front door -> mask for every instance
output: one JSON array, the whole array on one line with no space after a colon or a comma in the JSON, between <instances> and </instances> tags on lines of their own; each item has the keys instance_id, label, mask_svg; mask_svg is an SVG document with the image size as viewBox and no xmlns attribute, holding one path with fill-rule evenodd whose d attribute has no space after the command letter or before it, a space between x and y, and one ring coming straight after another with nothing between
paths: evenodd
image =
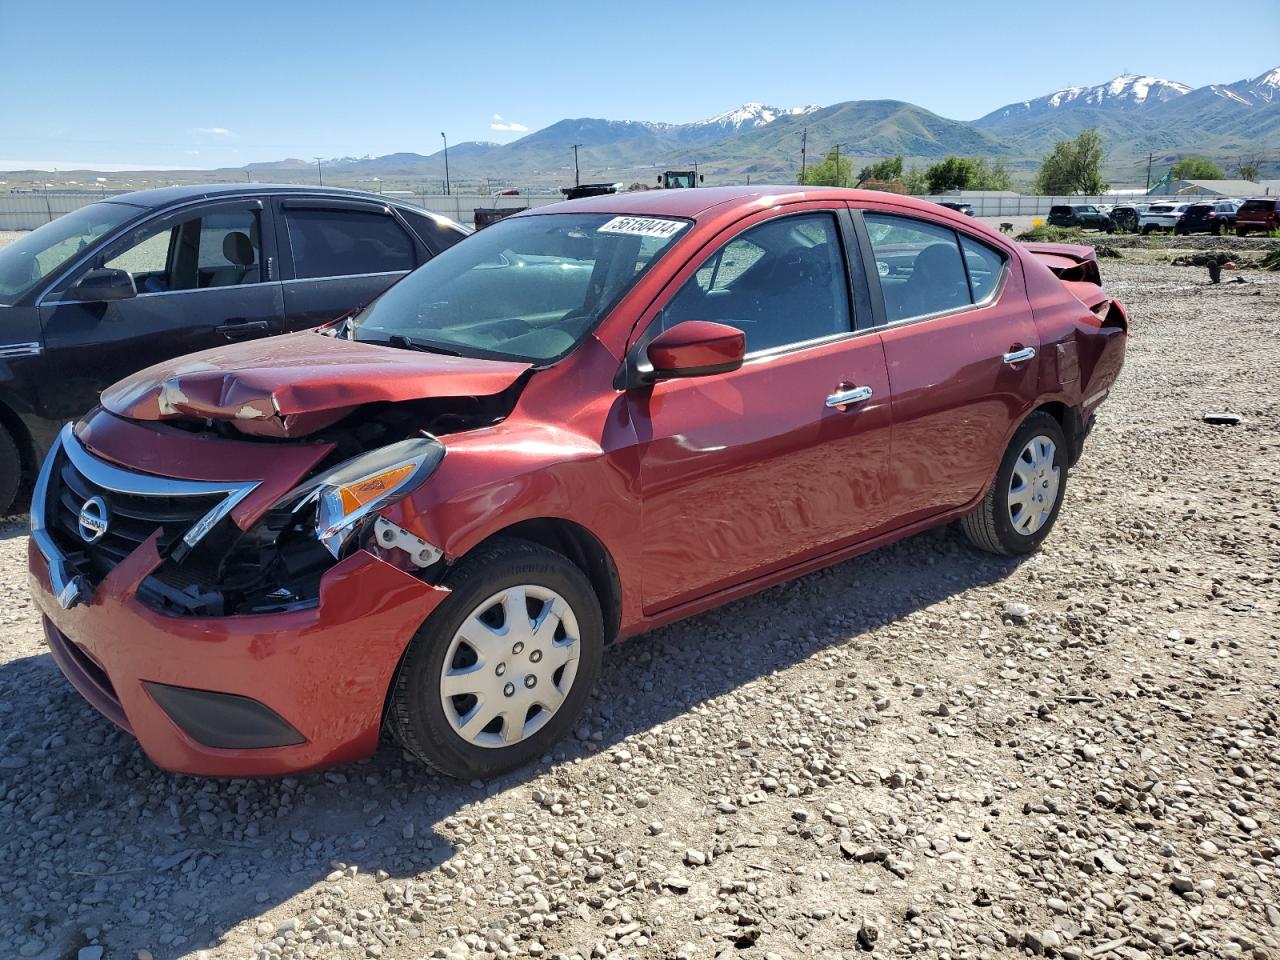
<instances>
[{"instance_id":1,"label":"front door","mask_svg":"<svg viewBox=\"0 0 1280 960\"><path fill-rule=\"evenodd\" d=\"M39 397L43 415L55 420L77 417L95 405L103 388L149 365L197 351L283 331L283 296L280 283L271 277L271 245L263 243L262 205L256 200L214 203L161 216L144 223L112 243L42 299L40 310L47 363L60 374L40 384ZM76 296L76 285L90 268L105 267L127 270L134 278L138 296L111 302L83 301Z\"/></svg>"},{"instance_id":2,"label":"front door","mask_svg":"<svg viewBox=\"0 0 1280 960\"><path fill-rule=\"evenodd\" d=\"M995 246L933 220L868 211L862 216L876 268L872 285L880 290L880 328L894 401L893 450L890 485L894 513L903 525L963 505L978 495L995 472L1010 432L1032 407L1038 394L1039 339L1022 280L1011 257Z\"/></svg>"},{"instance_id":3,"label":"front door","mask_svg":"<svg viewBox=\"0 0 1280 960\"><path fill-rule=\"evenodd\" d=\"M887 523L883 484L890 439L889 385L879 336L855 331L848 275L850 235L838 213L807 204L762 214L730 230L710 254L687 266L670 286L677 292L652 312L640 343L685 320L713 320L745 330L747 358L740 370L693 379L666 381L628 395L629 411L637 433L642 487L644 608L652 614L814 556L882 529Z\"/></svg>"}]
</instances>

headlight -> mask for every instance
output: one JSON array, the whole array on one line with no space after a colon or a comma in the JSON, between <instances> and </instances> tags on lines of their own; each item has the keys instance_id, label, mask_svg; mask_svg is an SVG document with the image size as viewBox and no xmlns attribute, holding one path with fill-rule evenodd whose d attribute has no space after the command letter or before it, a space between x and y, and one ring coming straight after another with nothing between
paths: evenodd
<instances>
[{"instance_id":1,"label":"headlight","mask_svg":"<svg viewBox=\"0 0 1280 960\"><path fill-rule=\"evenodd\" d=\"M335 558L339 557L344 546L364 520L377 511L405 496L433 472L444 455L444 446L434 439L418 438L398 442L360 455L344 462L290 492L283 501L290 502L298 498L293 509L296 513L311 504L315 504L315 530L317 538Z\"/></svg>"}]
</instances>

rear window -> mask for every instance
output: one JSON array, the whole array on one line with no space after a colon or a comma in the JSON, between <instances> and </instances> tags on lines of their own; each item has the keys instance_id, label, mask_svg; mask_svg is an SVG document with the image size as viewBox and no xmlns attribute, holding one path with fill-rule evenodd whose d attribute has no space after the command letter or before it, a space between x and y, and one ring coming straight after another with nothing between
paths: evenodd
<instances>
[{"instance_id":1,"label":"rear window","mask_svg":"<svg viewBox=\"0 0 1280 960\"><path fill-rule=\"evenodd\" d=\"M1211 212L1214 208L1209 205L1193 205L1186 211L1190 214L1203 215Z\"/></svg>"},{"instance_id":2,"label":"rear window","mask_svg":"<svg viewBox=\"0 0 1280 960\"><path fill-rule=\"evenodd\" d=\"M1268 200L1256 199L1246 201L1240 209L1242 211L1270 211L1275 209L1276 200Z\"/></svg>"},{"instance_id":3,"label":"rear window","mask_svg":"<svg viewBox=\"0 0 1280 960\"><path fill-rule=\"evenodd\" d=\"M1050 207L1050 215L1070 215L1074 212L1072 206L1060 205Z\"/></svg>"},{"instance_id":4,"label":"rear window","mask_svg":"<svg viewBox=\"0 0 1280 960\"><path fill-rule=\"evenodd\" d=\"M415 252L411 239L391 216L380 212L335 208L285 209L285 217L297 278L302 279L408 271L415 267Z\"/></svg>"}]
</instances>

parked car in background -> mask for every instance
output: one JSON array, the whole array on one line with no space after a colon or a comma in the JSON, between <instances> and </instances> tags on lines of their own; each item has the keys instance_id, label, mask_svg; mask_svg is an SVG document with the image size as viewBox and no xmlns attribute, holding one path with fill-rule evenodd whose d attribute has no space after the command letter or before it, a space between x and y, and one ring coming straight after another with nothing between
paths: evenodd
<instances>
[{"instance_id":1,"label":"parked car in background","mask_svg":"<svg viewBox=\"0 0 1280 960\"><path fill-rule=\"evenodd\" d=\"M1092 204L1053 205L1049 210L1048 221L1050 226L1086 228L1109 231L1113 228L1109 215Z\"/></svg>"},{"instance_id":2,"label":"parked car in background","mask_svg":"<svg viewBox=\"0 0 1280 960\"><path fill-rule=\"evenodd\" d=\"M1191 204L1175 223L1174 234L1208 233L1219 235L1224 231L1235 227L1238 205L1230 201L1217 201Z\"/></svg>"},{"instance_id":3,"label":"parked car in background","mask_svg":"<svg viewBox=\"0 0 1280 960\"><path fill-rule=\"evenodd\" d=\"M0 516L9 510L63 423L95 406L102 388L152 363L228 342L253 339L318 325L368 304L396 280L464 237L468 231L451 221L377 195L317 187L226 184L161 188L115 196L68 213L0 250Z\"/></svg>"},{"instance_id":4,"label":"parked car in background","mask_svg":"<svg viewBox=\"0 0 1280 960\"><path fill-rule=\"evenodd\" d=\"M1141 233L1146 235L1156 230L1174 230L1179 217L1184 214L1191 204L1185 203L1154 203L1144 212L1139 216L1139 228Z\"/></svg>"},{"instance_id":5,"label":"parked car in background","mask_svg":"<svg viewBox=\"0 0 1280 960\"><path fill-rule=\"evenodd\" d=\"M1244 201L1237 211L1235 226L1237 236L1245 236L1251 232L1269 232L1280 230L1280 200L1273 198L1255 198Z\"/></svg>"},{"instance_id":6,"label":"parked car in background","mask_svg":"<svg viewBox=\"0 0 1280 960\"><path fill-rule=\"evenodd\" d=\"M322 328L164 362L108 388L99 409L62 431L41 472L33 501L30 580L55 662L80 692L167 770L224 777L281 774L350 761L373 752L384 724L413 755L454 777L489 777L537 759L575 724L599 672L604 646L954 519L978 547L1004 555L1033 552L1055 526L1071 469L1123 363L1129 325L1123 308L1104 291L1091 247L1015 243L981 223L926 202L871 191L742 185L607 195L521 211L442 253L355 316Z\"/></svg>"},{"instance_id":7,"label":"parked car in background","mask_svg":"<svg viewBox=\"0 0 1280 960\"><path fill-rule=\"evenodd\" d=\"M936 201L939 205L963 214L967 216L975 216L974 210L971 204L965 202L942 200Z\"/></svg>"},{"instance_id":8,"label":"parked car in background","mask_svg":"<svg viewBox=\"0 0 1280 960\"><path fill-rule=\"evenodd\" d=\"M1121 232L1138 232L1140 216L1148 209L1149 204L1143 203L1115 204L1109 212L1113 226L1113 230Z\"/></svg>"}]
</instances>

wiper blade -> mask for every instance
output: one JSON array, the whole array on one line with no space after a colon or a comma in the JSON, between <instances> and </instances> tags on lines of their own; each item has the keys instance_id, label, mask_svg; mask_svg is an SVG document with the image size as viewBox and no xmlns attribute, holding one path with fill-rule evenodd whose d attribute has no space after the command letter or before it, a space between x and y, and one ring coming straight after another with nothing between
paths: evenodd
<instances>
[{"instance_id":1,"label":"wiper blade","mask_svg":"<svg viewBox=\"0 0 1280 960\"><path fill-rule=\"evenodd\" d=\"M393 334L387 337L386 343L393 347L457 357L462 355L459 351L413 339L403 334Z\"/></svg>"}]
</instances>

